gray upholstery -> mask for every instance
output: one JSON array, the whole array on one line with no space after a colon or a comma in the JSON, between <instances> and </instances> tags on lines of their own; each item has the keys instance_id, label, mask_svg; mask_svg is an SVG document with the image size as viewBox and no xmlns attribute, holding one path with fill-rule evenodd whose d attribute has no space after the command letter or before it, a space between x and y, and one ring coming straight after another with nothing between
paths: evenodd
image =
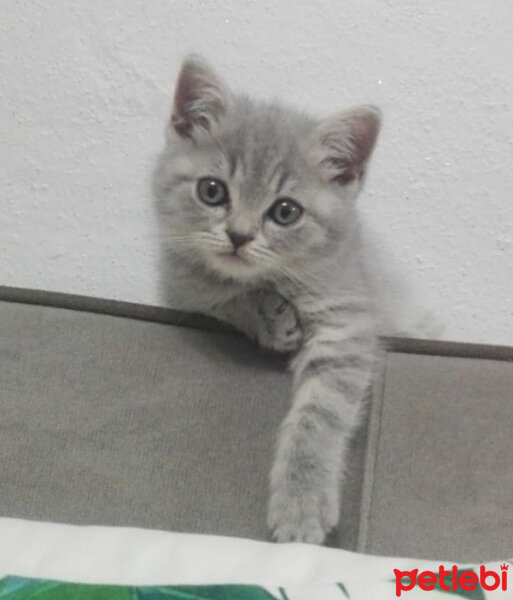
<instances>
[{"instance_id":1,"label":"gray upholstery","mask_svg":"<svg viewBox=\"0 0 513 600\"><path fill-rule=\"evenodd\" d=\"M374 553L479 561L513 556L513 362L479 359L388 353L384 388L381 399L376 395L370 440L360 538L360 549Z\"/></svg>"},{"instance_id":2,"label":"gray upholstery","mask_svg":"<svg viewBox=\"0 0 513 600\"><path fill-rule=\"evenodd\" d=\"M220 332L216 333L99 314L0 301L0 355L2 359L0 441L0 515L85 524L140 526L170 530L242 536L264 539L268 536L265 520L268 474L277 429L288 408L290 379L283 361L258 351L241 336ZM350 526L344 530L340 543L354 546L357 534L360 468L351 470L356 483L347 487L346 505Z\"/></svg>"},{"instance_id":3,"label":"gray upholstery","mask_svg":"<svg viewBox=\"0 0 513 600\"><path fill-rule=\"evenodd\" d=\"M0 515L84 524L125 525L268 539L266 524L267 478L277 428L288 408L290 380L283 361L258 351L244 339L211 323L181 318L189 325L207 327L212 331L117 316L3 300L0 304L0 457ZM512 405L513 364L505 361L433 356L390 351L387 357L386 379L374 389L368 441L366 424L358 434L353 449L350 473L343 500L344 526L331 537L330 544L377 553L475 560L513 555L511 524L513 520ZM166 320L167 313L134 309L138 316ZM107 312L123 313L123 304L109 303ZM70 304L88 309L99 304L74 301ZM500 358L509 357L508 351L502 348Z\"/></svg>"}]
</instances>

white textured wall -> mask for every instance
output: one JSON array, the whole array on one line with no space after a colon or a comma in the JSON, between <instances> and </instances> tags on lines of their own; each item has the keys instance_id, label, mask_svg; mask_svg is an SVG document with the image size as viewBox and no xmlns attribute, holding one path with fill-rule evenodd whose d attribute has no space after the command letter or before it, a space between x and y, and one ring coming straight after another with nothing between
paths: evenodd
<instances>
[{"instance_id":1,"label":"white textured wall","mask_svg":"<svg viewBox=\"0 0 513 600\"><path fill-rule=\"evenodd\" d=\"M407 0L326 0L322 1L228 0L1 0L0 11L0 284L33 287L152 303L160 302L157 291L156 244L148 187L152 156L161 145L163 125L168 116L174 76L184 52L192 50L205 54L233 85L262 96L278 96L321 114L358 102L375 102L384 108L385 125L362 206L401 266L410 275L426 299L445 314L447 338L513 344L513 3L509 0Z\"/></svg>"}]
</instances>

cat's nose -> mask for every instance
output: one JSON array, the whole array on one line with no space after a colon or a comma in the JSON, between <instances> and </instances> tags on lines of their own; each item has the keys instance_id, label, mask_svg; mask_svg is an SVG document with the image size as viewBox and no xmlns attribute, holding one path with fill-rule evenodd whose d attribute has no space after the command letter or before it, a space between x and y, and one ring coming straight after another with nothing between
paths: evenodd
<instances>
[{"instance_id":1,"label":"cat's nose","mask_svg":"<svg viewBox=\"0 0 513 600\"><path fill-rule=\"evenodd\" d=\"M236 231L227 230L227 234L235 250L253 240L254 236L250 234L235 232Z\"/></svg>"}]
</instances>

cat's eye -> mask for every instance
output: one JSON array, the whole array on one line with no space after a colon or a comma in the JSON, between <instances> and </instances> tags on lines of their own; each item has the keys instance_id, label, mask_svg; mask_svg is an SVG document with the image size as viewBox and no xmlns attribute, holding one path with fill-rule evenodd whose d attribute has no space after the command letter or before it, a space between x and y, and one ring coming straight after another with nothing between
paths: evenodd
<instances>
[{"instance_id":1,"label":"cat's eye","mask_svg":"<svg viewBox=\"0 0 513 600\"><path fill-rule=\"evenodd\" d=\"M287 198L280 198L271 207L268 212L269 217L273 219L277 224L284 226L290 225L294 223L299 219L303 212L302 207L294 200Z\"/></svg>"},{"instance_id":2,"label":"cat's eye","mask_svg":"<svg viewBox=\"0 0 513 600\"><path fill-rule=\"evenodd\" d=\"M225 183L217 179L208 177L199 180L197 184L197 193L200 200L209 205L216 206L224 204L228 202L228 191Z\"/></svg>"}]
</instances>

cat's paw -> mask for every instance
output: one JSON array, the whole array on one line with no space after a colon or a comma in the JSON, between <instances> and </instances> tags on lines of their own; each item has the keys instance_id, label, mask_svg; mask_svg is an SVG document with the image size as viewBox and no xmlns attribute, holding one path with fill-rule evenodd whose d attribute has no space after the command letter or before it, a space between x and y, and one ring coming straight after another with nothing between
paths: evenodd
<instances>
[{"instance_id":1,"label":"cat's paw","mask_svg":"<svg viewBox=\"0 0 513 600\"><path fill-rule=\"evenodd\" d=\"M338 493L334 491L321 493L322 492L291 493L287 490L285 485L281 484L272 491L270 501L268 515L268 525L272 532L274 539L278 542L298 542L316 544L322 544L328 534L339 521L339 504Z\"/></svg>"},{"instance_id":2,"label":"cat's paw","mask_svg":"<svg viewBox=\"0 0 513 600\"><path fill-rule=\"evenodd\" d=\"M303 338L303 331L294 306L288 301L280 295L274 292L266 291L261 291L258 296L258 310L261 322L261 327L258 333L258 340L261 346L279 352L287 353L296 351L300 348Z\"/></svg>"}]
</instances>

